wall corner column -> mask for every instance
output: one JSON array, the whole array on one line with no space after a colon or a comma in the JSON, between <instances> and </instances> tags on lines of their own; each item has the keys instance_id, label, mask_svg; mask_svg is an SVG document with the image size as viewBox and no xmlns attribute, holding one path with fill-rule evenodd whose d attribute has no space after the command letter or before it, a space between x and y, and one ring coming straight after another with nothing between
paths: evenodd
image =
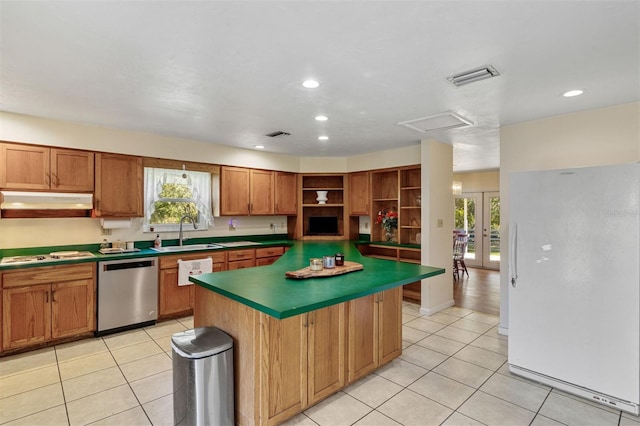
<instances>
[{"instance_id":1,"label":"wall corner column","mask_svg":"<svg viewBox=\"0 0 640 426\"><path fill-rule=\"evenodd\" d=\"M421 140L421 179L422 191L421 230L422 234L421 261L423 265L427 265L445 268L447 273L422 280L421 303L421 313L431 315L454 305L453 288L451 273L452 263L452 233L454 222L453 195L451 189L453 170L453 150L451 145L432 140Z\"/></svg>"}]
</instances>

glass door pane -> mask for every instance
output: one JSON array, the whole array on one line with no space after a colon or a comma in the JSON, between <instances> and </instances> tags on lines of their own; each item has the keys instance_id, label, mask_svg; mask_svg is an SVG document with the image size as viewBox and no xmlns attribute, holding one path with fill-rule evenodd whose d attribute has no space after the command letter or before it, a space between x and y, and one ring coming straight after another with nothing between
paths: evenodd
<instances>
[{"instance_id":1,"label":"glass door pane","mask_svg":"<svg viewBox=\"0 0 640 426\"><path fill-rule=\"evenodd\" d=\"M465 232L469 235L467 250L465 257L465 262L467 266L482 266L482 238L476 238L483 233L477 233L477 215L482 215L482 210L478 210L482 203L482 193L466 193L455 198L455 230Z\"/></svg>"},{"instance_id":2,"label":"glass door pane","mask_svg":"<svg viewBox=\"0 0 640 426\"><path fill-rule=\"evenodd\" d=\"M484 214L483 221L483 235L484 241L483 262L483 266L489 268L496 269L500 269L500 197L498 192L485 192L483 199L483 210Z\"/></svg>"}]
</instances>

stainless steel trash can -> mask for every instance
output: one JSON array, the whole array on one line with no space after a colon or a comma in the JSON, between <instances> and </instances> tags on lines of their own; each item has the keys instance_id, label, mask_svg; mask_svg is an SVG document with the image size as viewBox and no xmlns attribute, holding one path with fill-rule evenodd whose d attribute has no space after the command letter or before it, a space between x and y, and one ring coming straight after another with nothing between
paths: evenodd
<instances>
[{"instance_id":1,"label":"stainless steel trash can","mask_svg":"<svg viewBox=\"0 0 640 426\"><path fill-rule=\"evenodd\" d=\"M218 328L212 327L201 327L174 334L171 339L173 358L173 391L174 425L234 425L233 345L233 341L230 336Z\"/></svg>"}]
</instances>

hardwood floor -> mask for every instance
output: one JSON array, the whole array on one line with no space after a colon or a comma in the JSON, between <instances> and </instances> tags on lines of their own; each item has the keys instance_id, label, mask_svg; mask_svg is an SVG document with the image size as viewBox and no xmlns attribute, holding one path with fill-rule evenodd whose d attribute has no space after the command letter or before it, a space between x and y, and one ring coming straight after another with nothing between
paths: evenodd
<instances>
[{"instance_id":1,"label":"hardwood floor","mask_svg":"<svg viewBox=\"0 0 640 426\"><path fill-rule=\"evenodd\" d=\"M469 278L465 275L457 280L453 279L455 306L471 309L477 311L494 315L499 315L500 295L500 272L498 271L474 268L468 268Z\"/></svg>"}]
</instances>

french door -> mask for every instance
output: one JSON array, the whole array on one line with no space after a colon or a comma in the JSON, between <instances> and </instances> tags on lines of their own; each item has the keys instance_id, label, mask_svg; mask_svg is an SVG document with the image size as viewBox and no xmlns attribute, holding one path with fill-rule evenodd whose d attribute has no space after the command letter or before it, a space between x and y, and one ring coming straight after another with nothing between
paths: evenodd
<instances>
[{"instance_id":1,"label":"french door","mask_svg":"<svg viewBox=\"0 0 640 426\"><path fill-rule=\"evenodd\" d=\"M465 257L465 262L467 266L481 267L495 269L500 269L500 199L499 192L479 192L475 193L464 193L455 197L455 229L466 232L470 236Z\"/></svg>"}]
</instances>

